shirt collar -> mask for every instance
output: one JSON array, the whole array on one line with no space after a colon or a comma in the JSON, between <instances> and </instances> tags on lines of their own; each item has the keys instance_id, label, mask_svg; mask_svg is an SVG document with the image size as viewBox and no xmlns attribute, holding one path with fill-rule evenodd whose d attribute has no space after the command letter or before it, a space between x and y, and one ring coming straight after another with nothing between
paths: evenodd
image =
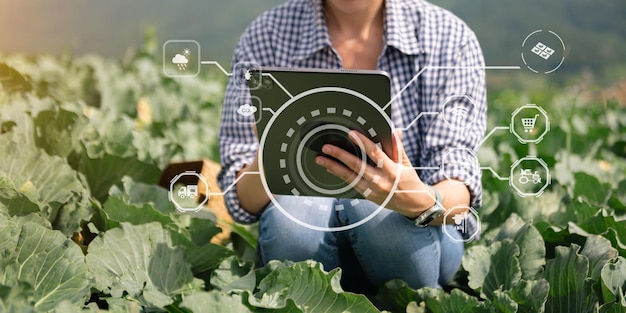
<instances>
[{"instance_id":1,"label":"shirt collar","mask_svg":"<svg viewBox=\"0 0 626 313\"><path fill-rule=\"evenodd\" d=\"M417 31L419 17L404 5L404 1L400 0L385 0L385 45L393 47L408 55L413 55L420 54L422 51L418 42ZM327 47L331 47L331 42L328 32L322 4L322 0L311 0L311 5L306 8L308 11L307 18L301 20L301 27L300 42L297 49L293 53L292 58L296 60L304 59L315 53ZM413 25L411 19L417 20Z\"/></svg>"},{"instance_id":2,"label":"shirt collar","mask_svg":"<svg viewBox=\"0 0 626 313\"><path fill-rule=\"evenodd\" d=\"M391 46L408 55L416 55L422 52L417 36L418 32L420 14L420 10L417 10L407 7L407 1L401 0L386 0L385 17L385 43L387 47ZM409 1L412 5L416 5L414 1Z\"/></svg>"},{"instance_id":3,"label":"shirt collar","mask_svg":"<svg viewBox=\"0 0 626 313\"><path fill-rule=\"evenodd\" d=\"M293 53L292 58L298 60L304 59L316 52L326 47L331 47L331 42L327 28L322 5L322 0L310 0L311 5L306 7L307 12L306 16L308 17L301 20L301 32L299 36L300 40L298 47Z\"/></svg>"}]
</instances>

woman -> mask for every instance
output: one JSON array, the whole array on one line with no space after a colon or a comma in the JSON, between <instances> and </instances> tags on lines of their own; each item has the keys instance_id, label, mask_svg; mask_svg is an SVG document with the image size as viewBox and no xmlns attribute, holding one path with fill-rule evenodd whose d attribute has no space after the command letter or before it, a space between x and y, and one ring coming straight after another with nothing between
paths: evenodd
<instances>
[{"instance_id":1,"label":"woman","mask_svg":"<svg viewBox=\"0 0 626 313\"><path fill-rule=\"evenodd\" d=\"M481 205L480 168L464 166L463 160L472 158L484 133L486 117L484 63L481 51L473 32L461 21L449 12L421 0L292 0L263 14L248 27L236 48L233 63L250 62L261 66L323 68L378 69L390 73L393 94L398 96L392 107L392 120L395 127L405 129L394 137L394 153L385 154L359 133L350 134L364 142L369 156L383 160L382 168L368 166L356 189L371 201L362 201L348 210L323 212L297 209L304 197L279 196L271 203L258 175L243 175L258 172L258 143L253 128L235 122L236 99L239 94L232 80L228 82L220 132L222 171L218 178L223 190L234 184L226 194L227 207L235 220L246 224L260 220L259 252L263 264L273 259L298 261L312 258L321 262L326 270L341 266L344 271L342 282L347 289L366 283L374 288L392 279L402 279L414 288L426 286L438 287L450 281L460 266L463 249L461 234L449 225L445 232L441 225L445 215L449 220L457 213ZM326 144L323 151L337 160L319 156L316 160L320 167L349 182L356 177L354 156L338 147ZM276 207L276 203L300 220L315 224L348 225L364 218L377 209L390 190L398 172L399 185L384 210L363 225L340 232L322 232L302 227L284 216ZM438 208L436 198L446 212L424 227L417 227L415 219ZM351 199L309 198L310 202L331 207L352 203ZM454 116L454 125L442 115L450 106L468 113ZM466 221L470 229L477 223L470 215Z\"/></svg>"}]
</instances>

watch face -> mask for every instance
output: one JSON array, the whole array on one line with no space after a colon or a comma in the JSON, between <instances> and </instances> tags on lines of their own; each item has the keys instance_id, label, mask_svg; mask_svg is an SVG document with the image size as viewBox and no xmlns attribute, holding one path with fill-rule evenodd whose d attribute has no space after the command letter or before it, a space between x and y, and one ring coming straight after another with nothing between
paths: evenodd
<instances>
[{"instance_id":1,"label":"watch face","mask_svg":"<svg viewBox=\"0 0 626 313\"><path fill-rule=\"evenodd\" d=\"M440 203L436 203L433 207L430 208L419 216L418 217L417 225L418 224L422 226L425 226L432 222L435 219L444 213L445 210L438 204Z\"/></svg>"},{"instance_id":2,"label":"watch face","mask_svg":"<svg viewBox=\"0 0 626 313\"><path fill-rule=\"evenodd\" d=\"M434 215L431 215L429 216L421 222L420 221L420 225L427 225L435 219Z\"/></svg>"}]
</instances>

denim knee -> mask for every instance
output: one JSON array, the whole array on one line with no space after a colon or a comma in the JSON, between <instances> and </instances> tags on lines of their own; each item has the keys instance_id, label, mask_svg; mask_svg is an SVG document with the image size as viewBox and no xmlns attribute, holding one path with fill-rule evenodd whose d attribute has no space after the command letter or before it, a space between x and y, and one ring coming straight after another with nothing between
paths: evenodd
<instances>
[{"instance_id":1,"label":"denim knee","mask_svg":"<svg viewBox=\"0 0 626 313\"><path fill-rule=\"evenodd\" d=\"M370 281L379 286L392 279L401 279L408 283L412 288L428 287L439 287L453 277L460 265L463 249L463 243L453 241L443 232L441 226L418 227L410 220L396 212L384 209L368 222L349 231L348 235L356 255ZM346 211L343 217L344 221L351 223L363 218L376 210L378 206L372 203L363 202L363 204Z\"/></svg>"},{"instance_id":2,"label":"denim knee","mask_svg":"<svg viewBox=\"0 0 626 313\"><path fill-rule=\"evenodd\" d=\"M314 230L299 224L285 215L273 202L263 212L260 220L259 229L258 248L262 263L265 264L271 260L290 260L296 262L311 259L321 262L327 271L339 266L334 233ZM281 207L294 218L311 225L328 225L330 217L329 212L320 211L316 208L309 211L301 205L304 197L277 196L277 200ZM333 200L314 198L310 197L309 201L315 202L315 206L326 205L321 202Z\"/></svg>"}]
</instances>

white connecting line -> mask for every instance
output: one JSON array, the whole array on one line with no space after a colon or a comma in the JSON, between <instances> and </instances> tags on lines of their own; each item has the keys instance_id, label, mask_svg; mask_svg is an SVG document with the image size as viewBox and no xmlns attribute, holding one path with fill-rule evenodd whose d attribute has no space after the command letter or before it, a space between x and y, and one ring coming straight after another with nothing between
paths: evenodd
<instances>
[{"instance_id":1,"label":"white connecting line","mask_svg":"<svg viewBox=\"0 0 626 313\"><path fill-rule=\"evenodd\" d=\"M481 167L481 170L489 170L497 179L503 181L507 181L511 179L508 177L501 177L495 170L490 167Z\"/></svg>"},{"instance_id":2,"label":"white connecting line","mask_svg":"<svg viewBox=\"0 0 626 313\"><path fill-rule=\"evenodd\" d=\"M413 119L414 120L405 127L401 128L398 129L404 131L405 131L409 129L411 127L424 115L437 115L440 113L438 112L420 112L417 116L417 117Z\"/></svg>"},{"instance_id":3,"label":"white connecting line","mask_svg":"<svg viewBox=\"0 0 626 313\"><path fill-rule=\"evenodd\" d=\"M510 179L509 177L503 177L498 174L493 168L489 167L480 167L481 170L487 170L491 172L497 179L502 181L506 181ZM413 167L413 169L418 170L438 170L441 168L439 167Z\"/></svg>"},{"instance_id":4,"label":"white connecting line","mask_svg":"<svg viewBox=\"0 0 626 313\"><path fill-rule=\"evenodd\" d=\"M474 69L497 70L518 70L522 68L519 66L446 66L425 66L395 95L392 98L382 109L383 111L397 99L410 85L414 83L425 70L430 69ZM240 179L246 175L251 174L260 175L260 172L245 172L240 176L229 186L221 192L210 192L209 195L223 195L233 188ZM263 76L270 77L290 98L294 97L272 74L266 73L262 73ZM199 63L206 65L215 65L227 76L232 76L233 74L227 71L216 61L202 61ZM409 128L420 118L425 115L438 115L440 112L420 112L416 118L407 126L400 129L405 130ZM496 178L500 180L509 180L509 177L502 177L490 167L481 167L481 170L490 170ZM482 145L486 139L494 133L498 129L509 129L509 127L497 126L490 133L485 136L478 146ZM439 167L413 167L417 170L422 169L439 169ZM421 191L395 191L399 193L408 192L423 192ZM273 110L269 108L262 109L275 114Z\"/></svg>"},{"instance_id":5,"label":"white connecting line","mask_svg":"<svg viewBox=\"0 0 626 313\"><path fill-rule=\"evenodd\" d=\"M414 83L425 70L430 69L435 69L433 70L442 69L474 69L497 70L518 70L522 68L519 66L482 66L484 67L474 66L425 66L416 73L412 79L382 108L383 111L397 99L408 87Z\"/></svg>"},{"instance_id":6,"label":"white connecting line","mask_svg":"<svg viewBox=\"0 0 626 313\"><path fill-rule=\"evenodd\" d=\"M392 98L382 109L383 111L397 99L408 87L414 83L425 70L430 69L474 69L497 70L520 70L521 66L425 66L416 73L412 79L395 95ZM233 74L227 71L216 61L202 61L199 63L206 65L215 65L227 76L232 76ZM270 77L290 98L295 97L274 77L269 73L264 73L261 75ZM411 125L415 123L417 119L424 115L435 115L439 112L422 112L408 125Z\"/></svg>"},{"instance_id":7,"label":"white connecting line","mask_svg":"<svg viewBox=\"0 0 626 313\"><path fill-rule=\"evenodd\" d=\"M418 170L438 170L441 168L439 167L413 167L413 169Z\"/></svg>"},{"instance_id":8,"label":"white connecting line","mask_svg":"<svg viewBox=\"0 0 626 313\"><path fill-rule=\"evenodd\" d=\"M246 175L260 175L260 172L256 171L252 172L245 172L240 175L233 183L224 190L221 192L209 192L209 195L212 196L222 196L224 195L231 189L236 185L236 183Z\"/></svg>"},{"instance_id":9,"label":"white connecting line","mask_svg":"<svg viewBox=\"0 0 626 313\"><path fill-rule=\"evenodd\" d=\"M201 61L200 64L209 65L214 65L220 69L226 76L232 76L232 73L227 72L219 63L220 62L214 61Z\"/></svg>"},{"instance_id":10,"label":"white connecting line","mask_svg":"<svg viewBox=\"0 0 626 313\"><path fill-rule=\"evenodd\" d=\"M274 76L269 73L262 73L262 76L267 76L271 78L287 95L291 98L295 97L278 81Z\"/></svg>"},{"instance_id":11,"label":"white connecting line","mask_svg":"<svg viewBox=\"0 0 626 313\"><path fill-rule=\"evenodd\" d=\"M483 67L477 66L426 66L419 71L415 75L397 94L393 96L389 102L382 108L383 111L395 101L408 87L414 83L425 70L430 69L435 69L433 70L442 69L474 69L497 70L519 70L522 68L519 66L485 66ZM425 115L436 115L440 112L421 112L407 127L401 128L404 130L408 129L412 125L420 118Z\"/></svg>"},{"instance_id":12,"label":"white connecting line","mask_svg":"<svg viewBox=\"0 0 626 313\"><path fill-rule=\"evenodd\" d=\"M431 199L437 201L436 196L433 196L430 191L430 189L426 189L422 190L397 190L393 192L398 194L415 193L426 193Z\"/></svg>"},{"instance_id":13,"label":"white connecting line","mask_svg":"<svg viewBox=\"0 0 626 313\"><path fill-rule=\"evenodd\" d=\"M199 63L206 65L214 65L220 69L226 76L232 76L233 74L234 73L230 73L222 66L216 61L202 61ZM290 98L293 98L293 95L277 80L274 76L269 73L262 73L262 76L266 76L272 79Z\"/></svg>"},{"instance_id":14,"label":"white connecting line","mask_svg":"<svg viewBox=\"0 0 626 313\"><path fill-rule=\"evenodd\" d=\"M236 185L236 183L246 175L260 175L260 172L256 171L254 172L245 172L240 175L231 185L221 192L210 192L209 195L212 196L223 196L231 189ZM503 181L507 181L511 178L507 177L503 177L498 174L493 168L489 167L481 167L480 170L488 170L499 180ZM398 190L394 193L403 193L424 192L428 192L425 190ZM441 167L413 167L414 169L419 170L429 170L427 169L435 170L439 170Z\"/></svg>"},{"instance_id":15,"label":"white connecting line","mask_svg":"<svg viewBox=\"0 0 626 313\"><path fill-rule=\"evenodd\" d=\"M483 138L479 143L477 146L478 147L480 147L488 138L489 137L494 134L496 130L500 130L507 129L508 131L509 127L510 126L496 126L485 136Z\"/></svg>"}]
</instances>

